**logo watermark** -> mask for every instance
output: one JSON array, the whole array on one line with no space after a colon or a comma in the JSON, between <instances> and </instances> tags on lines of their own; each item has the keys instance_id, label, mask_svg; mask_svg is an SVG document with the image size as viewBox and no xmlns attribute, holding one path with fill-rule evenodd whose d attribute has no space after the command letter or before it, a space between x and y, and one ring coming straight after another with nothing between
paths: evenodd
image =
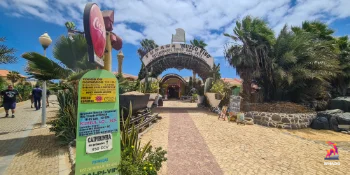
<instances>
[{"instance_id":1,"label":"logo watermark","mask_svg":"<svg viewBox=\"0 0 350 175\"><path fill-rule=\"evenodd\" d=\"M326 142L329 146L333 146L333 148L326 150L327 152L326 157L323 159L328 160L339 160L339 155L337 145L336 143L333 143L329 141L327 142ZM340 165L340 162L324 162L324 165Z\"/></svg>"}]
</instances>

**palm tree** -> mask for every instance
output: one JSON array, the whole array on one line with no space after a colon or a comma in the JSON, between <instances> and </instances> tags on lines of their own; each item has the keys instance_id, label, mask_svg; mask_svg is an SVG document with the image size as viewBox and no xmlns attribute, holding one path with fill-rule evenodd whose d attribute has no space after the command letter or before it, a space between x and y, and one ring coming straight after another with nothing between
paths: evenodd
<instances>
[{"instance_id":1,"label":"palm tree","mask_svg":"<svg viewBox=\"0 0 350 175\"><path fill-rule=\"evenodd\" d=\"M22 57L29 61L27 65L26 72L40 80L48 80L55 79L70 80L74 80L80 77L89 70L96 69L94 65L88 62L87 43L84 35L78 32L80 34L69 35L69 37L61 36L55 44L53 51L53 56L60 62L57 63L48 58L41 55L37 53L31 52L23 54ZM75 31L75 24L71 22L67 22L65 25L69 31Z\"/></svg>"},{"instance_id":2,"label":"palm tree","mask_svg":"<svg viewBox=\"0 0 350 175\"><path fill-rule=\"evenodd\" d=\"M221 78L220 67L220 63L216 65L215 62L211 72L213 77L213 82L217 81L215 80L220 80Z\"/></svg>"},{"instance_id":3,"label":"palm tree","mask_svg":"<svg viewBox=\"0 0 350 175\"><path fill-rule=\"evenodd\" d=\"M190 41L191 45L196 46L203 49L208 45L202 40L199 40L195 39Z\"/></svg>"},{"instance_id":4,"label":"palm tree","mask_svg":"<svg viewBox=\"0 0 350 175\"><path fill-rule=\"evenodd\" d=\"M243 80L243 97L245 101L250 101L251 85L253 79L256 79L259 84L263 85L265 91L266 97L265 95L266 100L270 100L269 97L271 93L272 95L274 90L271 85L273 81L272 72L272 62L271 53L272 47L275 42L275 38L272 29L268 27L266 22L258 18L253 18L247 15L241 22L239 21L236 22L236 26L233 31L235 35L225 34L224 35L231 38L233 40L242 44L236 44L226 49L225 53L225 57L232 66L235 67L238 74Z\"/></svg>"},{"instance_id":5,"label":"palm tree","mask_svg":"<svg viewBox=\"0 0 350 175\"><path fill-rule=\"evenodd\" d=\"M350 83L350 42L348 36L343 36L345 37L340 37L336 39L336 42L340 53L338 58L340 63L341 70L342 70L340 74L333 80L332 84L335 89L334 90L335 96L345 96L346 94L347 88L349 87Z\"/></svg>"},{"instance_id":6,"label":"palm tree","mask_svg":"<svg viewBox=\"0 0 350 175\"><path fill-rule=\"evenodd\" d=\"M58 41L57 41L53 50L53 54L55 58L65 65L68 68L73 70L77 72L78 71L90 69L94 69L95 67L94 65L88 62L88 54L87 50L88 46L85 38L84 35L80 34L76 34L69 37L63 36L62 35Z\"/></svg>"},{"instance_id":7,"label":"palm tree","mask_svg":"<svg viewBox=\"0 0 350 175\"><path fill-rule=\"evenodd\" d=\"M202 40L199 40L195 39L190 41L191 45L198 47L202 49L206 49L204 48L208 45ZM193 75L194 84L195 86L196 80L195 82L196 78L196 75L194 71L192 71Z\"/></svg>"},{"instance_id":8,"label":"palm tree","mask_svg":"<svg viewBox=\"0 0 350 175\"><path fill-rule=\"evenodd\" d=\"M30 53L25 53L21 56L25 59L29 61L26 68L26 72L33 77L40 80L64 79L66 79L74 72L71 70L66 68L44 56L35 52L28 52Z\"/></svg>"},{"instance_id":9,"label":"palm tree","mask_svg":"<svg viewBox=\"0 0 350 175\"><path fill-rule=\"evenodd\" d=\"M278 37L275 45L274 46L274 84L276 91L274 99L279 100L286 100L291 99L298 102L310 102L315 100L327 98L327 89L332 78L336 77L339 72L339 63L337 59L337 54L332 47L331 43L323 40L315 39L316 35L312 35L308 32L302 31L288 31L287 25L285 26Z\"/></svg>"},{"instance_id":10,"label":"palm tree","mask_svg":"<svg viewBox=\"0 0 350 175\"><path fill-rule=\"evenodd\" d=\"M331 41L329 40L334 40L334 38L332 35L334 34L334 30L330 29L327 24L323 23L319 21L304 21L301 27L293 27L291 28L294 33L297 33L303 31L308 32L315 35L317 39L326 40Z\"/></svg>"},{"instance_id":11,"label":"palm tree","mask_svg":"<svg viewBox=\"0 0 350 175\"><path fill-rule=\"evenodd\" d=\"M146 93L150 89L148 81L149 71L147 67L144 64L141 59L150 51L153 49L157 48L158 46L155 42L154 40L144 39L140 42L141 46L137 51L138 55L139 54L142 65L141 69L139 74L139 79L143 79L141 78L145 77L145 81ZM140 73L143 71L144 73ZM140 75L141 74L141 77Z\"/></svg>"},{"instance_id":12,"label":"palm tree","mask_svg":"<svg viewBox=\"0 0 350 175\"><path fill-rule=\"evenodd\" d=\"M16 51L12 48L8 48L6 45L0 44L0 64L13 63L15 63L17 60L17 58L13 55L15 52ZM4 37L0 37L0 42L5 42L6 39Z\"/></svg>"},{"instance_id":13,"label":"palm tree","mask_svg":"<svg viewBox=\"0 0 350 175\"><path fill-rule=\"evenodd\" d=\"M10 71L7 75L7 79L11 81L12 85L14 85L21 77L19 73L19 72L14 71Z\"/></svg>"}]
</instances>

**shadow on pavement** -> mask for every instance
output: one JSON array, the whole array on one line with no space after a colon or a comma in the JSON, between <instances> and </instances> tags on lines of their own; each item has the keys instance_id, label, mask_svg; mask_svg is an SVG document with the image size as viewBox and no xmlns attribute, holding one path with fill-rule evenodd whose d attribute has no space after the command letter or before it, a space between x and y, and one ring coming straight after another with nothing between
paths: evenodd
<instances>
[{"instance_id":1,"label":"shadow on pavement","mask_svg":"<svg viewBox=\"0 0 350 175\"><path fill-rule=\"evenodd\" d=\"M40 157L46 157L57 156L57 152L59 148L58 144L55 141L54 135L50 134L51 135L44 135L30 136L23 138L19 138L3 140L0 140L0 146L1 148L0 153L0 157L3 157L17 154L17 156L20 156L29 153L33 154L33 153Z\"/></svg>"}]
</instances>

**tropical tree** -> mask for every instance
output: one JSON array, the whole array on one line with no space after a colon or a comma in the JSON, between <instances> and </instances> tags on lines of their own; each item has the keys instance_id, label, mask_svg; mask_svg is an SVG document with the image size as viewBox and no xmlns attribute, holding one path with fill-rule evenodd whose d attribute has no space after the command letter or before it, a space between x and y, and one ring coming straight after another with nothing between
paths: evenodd
<instances>
[{"instance_id":1,"label":"tropical tree","mask_svg":"<svg viewBox=\"0 0 350 175\"><path fill-rule=\"evenodd\" d=\"M233 31L234 35L232 35L225 33L224 35L241 44L236 44L226 49L225 53L225 57L232 66L236 68L237 73L243 80L243 99L246 101L250 101L251 91L251 84L253 79L257 80L258 83L264 87L265 93L263 93L268 95L264 97L270 100L269 98L270 94L272 94L274 90L271 85L273 84L272 70L272 66L271 49L275 42L275 38L272 29L268 27L266 22L258 18L254 18L247 16L241 21L236 21L236 26Z\"/></svg>"},{"instance_id":2,"label":"tropical tree","mask_svg":"<svg viewBox=\"0 0 350 175\"><path fill-rule=\"evenodd\" d=\"M287 26L285 26L278 37L275 45L274 46L274 79L276 92L273 99L278 100L286 100L290 99L299 102L305 102L309 103L316 100L323 100L328 98L328 90L330 86L330 82L339 72L339 64L336 51L332 48L332 44L330 42L318 39L317 36L304 31L293 32L288 30Z\"/></svg>"},{"instance_id":3,"label":"tropical tree","mask_svg":"<svg viewBox=\"0 0 350 175\"><path fill-rule=\"evenodd\" d=\"M217 65L214 63L211 73L212 73L213 81L214 82L217 80L221 79L220 67L220 63L217 64Z\"/></svg>"},{"instance_id":4,"label":"tropical tree","mask_svg":"<svg viewBox=\"0 0 350 175\"><path fill-rule=\"evenodd\" d=\"M34 52L28 52L30 53L25 53L21 56L25 59L29 61L26 68L26 72L33 77L40 80L62 79L66 79L74 72L71 70L66 68L44 56L38 53Z\"/></svg>"},{"instance_id":5,"label":"tropical tree","mask_svg":"<svg viewBox=\"0 0 350 175\"><path fill-rule=\"evenodd\" d=\"M21 78L21 74L20 76L19 72L14 71L10 71L7 75L7 79L11 81L12 85L13 85Z\"/></svg>"},{"instance_id":6,"label":"tropical tree","mask_svg":"<svg viewBox=\"0 0 350 175\"><path fill-rule=\"evenodd\" d=\"M66 67L75 71L76 72L83 70L94 69L94 65L88 62L88 51L87 53L88 48L86 40L83 34L77 34L69 37L63 36L60 37L58 41L57 41L53 50L53 54L55 58L65 65Z\"/></svg>"},{"instance_id":7,"label":"tropical tree","mask_svg":"<svg viewBox=\"0 0 350 175\"><path fill-rule=\"evenodd\" d=\"M0 88L1 90L6 88L8 84L4 78L0 77Z\"/></svg>"},{"instance_id":8,"label":"tropical tree","mask_svg":"<svg viewBox=\"0 0 350 175\"><path fill-rule=\"evenodd\" d=\"M302 31L307 32L315 36L314 40L318 41L321 40L325 42L329 42L329 46L336 52L337 52L341 70L336 77L332 80L333 94L335 96L346 96L346 91L349 85L350 81L350 75L349 50L350 52L348 37L346 36L337 38L333 37L334 31L326 24L319 21L313 21L309 22L307 21L302 23L302 27L292 27L293 32L298 32Z\"/></svg>"},{"instance_id":9,"label":"tropical tree","mask_svg":"<svg viewBox=\"0 0 350 175\"><path fill-rule=\"evenodd\" d=\"M292 31L295 33L302 32L302 31L310 33L314 35L315 35L315 37L314 39L326 40L331 41L329 40L334 40L334 38L332 35L334 34L334 30L330 29L326 24L319 21L304 21L301 27L291 27Z\"/></svg>"},{"instance_id":10,"label":"tropical tree","mask_svg":"<svg viewBox=\"0 0 350 175\"><path fill-rule=\"evenodd\" d=\"M0 64L13 63L17 61L17 59L13 54L15 53L15 49L11 48L8 48L6 45L0 44ZM0 37L0 43L3 42L7 41L6 40L4 37Z\"/></svg>"},{"instance_id":11,"label":"tropical tree","mask_svg":"<svg viewBox=\"0 0 350 175\"><path fill-rule=\"evenodd\" d=\"M145 77L145 83L146 91L147 93L150 89L149 82L148 84L149 71L147 67L146 67L142 61L143 56L144 56L150 51L153 49L157 48L158 46L155 42L154 40L144 39L140 42L141 47L137 50L137 52L140 58L142 64L140 72L138 77L140 80ZM151 70L151 74L152 76L152 72ZM141 73L142 72L144 73Z\"/></svg>"},{"instance_id":12,"label":"tropical tree","mask_svg":"<svg viewBox=\"0 0 350 175\"><path fill-rule=\"evenodd\" d=\"M350 84L350 42L348 36L346 36L342 37L336 38L336 42L340 52L339 57L341 72L332 82L332 86L334 87L333 91L333 95L336 96L345 96L348 88Z\"/></svg>"},{"instance_id":13,"label":"tropical tree","mask_svg":"<svg viewBox=\"0 0 350 175\"><path fill-rule=\"evenodd\" d=\"M69 34L69 37L65 36L61 36L55 44L53 51L53 56L57 59L59 63L57 63L54 61L37 53L31 52L23 54L22 57L29 61L26 68L26 72L40 80L49 80L54 79L69 80L75 80L81 77L85 73L89 70L96 68L94 65L88 62L87 43L85 38L83 34L76 32L79 34ZM75 31L75 24L71 22L65 23L68 31Z\"/></svg>"},{"instance_id":14,"label":"tropical tree","mask_svg":"<svg viewBox=\"0 0 350 175\"><path fill-rule=\"evenodd\" d=\"M342 59L346 62L348 50L348 43L346 38L342 38L337 40L332 39L333 30L329 29L327 25L317 22L304 22L302 27L292 27L290 31L286 25L281 31L276 40L272 31L267 26L265 22L248 16L240 22L238 21L234 30L234 35L224 34L238 43L226 49L225 56L231 65L235 67L238 73L243 80L243 98L249 99L251 84L251 80L255 80L262 88L265 101L285 100L287 101L291 100L297 102L312 104L322 102L324 106L329 98L330 85L332 81L350 67L342 68L339 65L339 52L343 53Z\"/></svg>"},{"instance_id":15,"label":"tropical tree","mask_svg":"<svg viewBox=\"0 0 350 175\"><path fill-rule=\"evenodd\" d=\"M202 49L206 49L204 48L208 45L202 40L199 40L195 39L190 41L191 45L198 47ZM192 74L193 72L193 80L197 80L196 79L196 74L193 70ZM194 81L194 84L192 85L195 85L196 81Z\"/></svg>"},{"instance_id":16,"label":"tropical tree","mask_svg":"<svg viewBox=\"0 0 350 175\"><path fill-rule=\"evenodd\" d=\"M190 41L191 45L196 46L203 49L208 45L202 40L199 40L195 39Z\"/></svg>"}]
</instances>

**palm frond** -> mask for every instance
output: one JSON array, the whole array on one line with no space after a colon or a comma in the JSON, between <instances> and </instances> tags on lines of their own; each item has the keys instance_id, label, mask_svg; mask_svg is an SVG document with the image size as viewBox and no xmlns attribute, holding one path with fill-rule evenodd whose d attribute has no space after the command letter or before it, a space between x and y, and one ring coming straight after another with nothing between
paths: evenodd
<instances>
[{"instance_id":1,"label":"palm frond","mask_svg":"<svg viewBox=\"0 0 350 175\"><path fill-rule=\"evenodd\" d=\"M24 53L22 56L23 58L29 61L28 66L27 64L26 72L36 79L43 80L60 79L64 79L68 77L72 72L71 70L63 68L58 64L44 56L35 52L27 52L29 53Z\"/></svg>"}]
</instances>

